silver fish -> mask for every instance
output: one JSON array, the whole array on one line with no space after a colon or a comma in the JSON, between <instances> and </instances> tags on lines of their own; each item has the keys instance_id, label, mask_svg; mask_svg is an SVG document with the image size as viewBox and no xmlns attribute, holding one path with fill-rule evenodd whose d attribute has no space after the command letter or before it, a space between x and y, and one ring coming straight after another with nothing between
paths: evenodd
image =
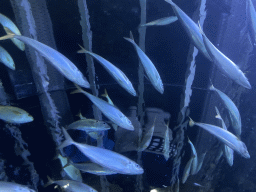
<instances>
[{"instance_id":1,"label":"silver fish","mask_svg":"<svg viewBox=\"0 0 256 192\"><path fill-rule=\"evenodd\" d=\"M166 126L166 129L164 141L164 145L163 149L165 161L166 160L167 162L170 156L170 142L169 127L169 120Z\"/></svg>"},{"instance_id":2,"label":"silver fish","mask_svg":"<svg viewBox=\"0 0 256 192\"><path fill-rule=\"evenodd\" d=\"M256 12L253 4L251 0L247 0L246 5L247 11L249 12L249 16L251 21L252 28L254 33L254 39L256 43Z\"/></svg>"},{"instance_id":3,"label":"silver fish","mask_svg":"<svg viewBox=\"0 0 256 192\"><path fill-rule=\"evenodd\" d=\"M30 189L27 187L26 186L11 182L0 181L0 191L3 192L35 192L34 190Z\"/></svg>"},{"instance_id":4,"label":"silver fish","mask_svg":"<svg viewBox=\"0 0 256 192\"><path fill-rule=\"evenodd\" d=\"M197 123L190 119L189 124L191 126L197 125L198 126L204 129L215 136L221 141L228 146L239 153L239 154L245 158L250 158L250 156L247 150L247 148L245 144L234 135L230 132L219 127L213 125L202 123Z\"/></svg>"},{"instance_id":5,"label":"silver fish","mask_svg":"<svg viewBox=\"0 0 256 192\"><path fill-rule=\"evenodd\" d=\"M109 130L110 128L110 126L106 123L103 121L92 119L81 119L79 120L74 122L70 124L67 128L68 129L79 130L84 131L92 138L97 140L100 136L100 133L98 132Z\"/></svg>"},{"instance_id":6,"label":"silver fish","mask_svg":"<svg viewBox=\"0 0 256 192\"><path fill-rule=\"evenodd\" d=\"M82 182L82 177L80 172L75 166L71 165L65 166L67 165L69 160L68 159L67 157L63 157L62 155L58 154L58 158L60 161L63 169L68 176L73 180L77 181Z\"/></svg>"},{"instance_id":7,"label":"silver fish","mask_svg":"<svg viewBox=\"0 0 256 192\"><path fill-rule=\"evenodd\" d=\"M229 165L231 166L233 165L234 155L234 150L229 147L226 145L225 144L223 148L224 155ZM221 116L219 111L217 107L215 105L216 114L217 112L216 118L220 119L222 123L222 128L226 130L227 130L227 128L224 121Z\"/></svg>"},{"instance_id":8,"label":"silver fish","mask_svg":"<svg viewBox=\"0 0 256 192\"><path fill-rule=\"evenodd\" d=\"M85 88L90 88L90 84L76 66L67 58L64 55L50 47L33 39L19 35L16 35L12 33L9 29L5 29L8 31L8 35L1 37L0 40L15 38L20 40L26 44L31 46L32 47L36 50L50 62L58 71L68 79L73 82Z\"/></svg>"},{"instance_id":9,"label":"silver fish","mask_svg":"<svg viewBox=\"0 0 256 192\"><path fill-rule=\"evenodd\" d=\"M190 144L193 155L194 156L193 161L191 166L191 170L190 171L191 175L195 175L197 171L198 165L198 159L196 150L192 142L188 139L189 144Z\"/></svg>"},{"instance_id":10,"label":"silver fish","mask_svg":"<svg viewBox=\"0 0 256 192\"><path fill-rule=\"evenodd\" d=\"M95 163L74 163L72 162L71 164L81 171L84 172L90 173L96 175L110 175L117 174L117 173L107 168L101 166Z\"/></svg>"},{"instance_id":11,"label":"silver fish","mask_svg":"<svg viewBox=\"0 0 256 192\"><path fill-rule=\"evenodd\" d=\"M85 184L81 182L70 180L60 180L54 181L48 177L49 182L45 185L47 186L52 184L56 184L60 186L63 191L68 192L80 192L84 191L89 192L96 192L98 191L88 185Z\"/></svg>"},{"instance_id":12,"label":"silver fish","mask_svg":"<svg viewBox=\"0 0 256 192\"><path fill-rule=\"evenodd\" d=\"M179 19L175 16L169 16L171 17L166 17L158 19L148 23L141 25L141 27L145 27L157 25L155 26L161 26L170 24L178 20Z\"/></svg>"},{"instance_id":13,"label":"silver fish","mask_svg":"<svg viewBox=\"0 0 256 192\"><path fill-rule=\"evenodd\" d=\"M196 48L203 53L203 55L211 61L213 60L211 58L207 51L203 42L202 36L196 23L185 13L171 0L164 0L169 3L170 3L173 9L173 10L181 23L183 27L187 33L190 39Z\"/></svg>"},{"instance_id":14,"label":"silver fish","mask_svg":"<svg viewBox=\"0 0 256 192\"><path fill-rule=\"evenodd\" d=\"M19 30L15 24L8 18L7 17L0 13L0 21L1 25L2 25L7 33L8 33L5 28L6 28L10 29L13 33L17 35L21 35L21 34ZM14 38L12 39L11 39L16 46L21 50L24 51L25 49L25 44L21 41L15 38Z\"/></svg>"},{"instance_id":15,"label":"silver fish","mask_svg":"<svg viewBox=\"0 0 256 192\"><path fill-rule=\"evenodd\" d=\"M109 169L117 173L130 175L143 174L144 170L137 163L122 155L112 151L105 149L88 145L86 144L81 144L74 141L72 139L64 128L62 128L64 134L66 139L59 147L59 149L60 149L73 144L74 145L85 155L93 162Z\"/></svg>"},{"instance_id":16,"label":"silver fish","mask_svg":"<svg viewBox=\"0 0 256 192\"><path fill-rule=\"evenodd\" d=\"M9 123L20 124L31 122L34 120L32 116L24 110L17 107L9 106L0 106L0 119L1 119Z\"/></svg>"},{"instance_id":17,"label":"silver fish","mask_svg":"<svg viewBox=\"0 0 256 192\"><path fill-rule=\"evenodd\" d=\"M69 125L68 125L67 129L79 130L87 132L104 131L109 130L110 128L110 126L106 123L104 121L92 119L81 119L79 120L74 122Z\"/></svg>"},{"instance_id":18,"label":"silver fish","mask_svg":"<svg viewBox=\"0 0 256 192\"><path fill-rule=\"evenodd\" d=\"M108 61L102 57L96 54L86 50L81 46L79 45L82 50L78 51L78 53L84 53L88 54L97 60L109 73L117 82L118 84L131 94L131 95L136 96L136 92L132 84L125 74L118 68Z\"/></svg>"},{"instance_id":19,"label":"silver fish","mask_svg":"<svg viewBox=\"0 0 256 192\"><path fill-rule=\"evenodd\" d=\"M202 30L199 23L199 28L202 35L204 44L209 55L211 56L212 60L214 63L223 74L233 80L238 84L246 88L251 89L251 86L248 80L244 74L233 61L232 61L227 57L219 50L214 46L206 36Z\"/></svg>"},{"instance_id":20,"label":"silver fish","mask_svg":"<svg viewBox=\"0 0 256 192\"><path fill-rule=\"evenodd\" d=\"M152 126L144 136L142 140L138 149L138 151L144 151L149 145L152 139L153 133L154 133L155 123L155 119L154 122Z\"/></svg>"},{"instance_id":21,"label":"silver fish","mask_svg":"<svg viewBox=\"0 0 256 192\"><path fill-rule=\"evenodd\" d=\"M189 176L190 175L191 167L194 156L193 155L187 163L184 170L182 178L182 183L184 184Z\"/></svg>"},{"instance_id":22,"label":"silver fish","mask_svg":"<svg viewBox=\"0 0 256 192\"><path fill-rule=\"evenodd\" d=\"M77 93L82 93L86 95L101 111L101 112L113 122L119 126L125 129L132 130L134 130L134 128L130 120L119 110L114 106L111 105L105 101L99 98L94 96L87 92L83 90L78 86L76 84L76 86L78 89L70 94Z\"/></svg>"},{"instance_id":23,"label":"silver fish","mask_svg":"<svg viewBox=\"0 0 256 192\"><path fill-rule=\"evenodd\" d=\"M0 63L1 61L4 65L13 70L15 70L15 65L13 60L9 53L2 47L0 45Z\"/></svg>"},{"instance_id":24,"label":"silver fish","mask_svg":"<svg viewBox=\"0 0 256 192\"><path fill-rule=\"evenodd\" d=\"M124 39L132 43L135 48L139 58L150 81L157 91L163 94L164 90L164 87L160 76L157 70L152 62L148 57L134 41L133 39L124 37Z\"/></svg>"},{"instance_id":25,"label":"silver fish","mask_svg":"<svg viewBox=\"0 0 256 192\"><path fill-rule=\"evenodd\" d=\"M236 106L232 100L224 93L216 88L212 85L211 84L210 90L214 91L218 94L225 105L229 112L232 125L233 128L237 135L240 136L241 134L241 119L240 114L237 107Z\"/></svg>"}]
</instances>

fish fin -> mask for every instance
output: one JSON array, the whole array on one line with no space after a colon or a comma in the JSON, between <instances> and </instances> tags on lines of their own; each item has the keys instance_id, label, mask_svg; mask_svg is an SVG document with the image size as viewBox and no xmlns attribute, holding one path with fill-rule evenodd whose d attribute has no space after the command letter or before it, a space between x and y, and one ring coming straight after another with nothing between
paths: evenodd
<instances>
[{"instance_id":1,"label":"fish fin","mask_svg":"<svg viewBox=\"0 0 256 192\"><path fill-rule=\"evenodd\" d=\"M130 40L131 38L134 42L134 38L132 32L130 30Z\"/></svg>"},{"instance_id":2,"label":"fish fin","mask_svg":"<svg viewBox=\"0 0 256 192\"><path fill-rule=\"evenodd\" d=\"M220 113L217 107L215 105L215 109L217 114L215 117L215 118L220 119L221 119Z\"/></svg>"},{"instance_id":3,"label":"fish fin","mask_svg":"<svg viewBox=\"0 0 256 192\"><path fill-rule=\"evenodd\" d=\"M113 123L112 126L115 131L117 131L118 125L117 125Z\"/></svg>"},{"instance_id":4,"label":"fish fin","mask_svg":"<svg viewBox=\"0 0 256 192\"><path fill-rule=\"evenodd\" d=\"M169 125L170 120L168 120L166 124L166 125L168 129Z\"/></svg>"},{"instance_id":5,"label":"fish fin","mask_svg":"<svg viewBox=\"0 0 256 192\"><path fill-rule=\"evenodd\" d=\"M107 90L105 88L104 93L104 94L100 95L107 98L108 96Z\"/></svg>"},{"instance_id":6,"label":"fish fin","mask_svg":"<svg viewBox=\"0 0 256 192\"><path fill-rule=\"evenodd\" d=\"M202 35L205 35L202 29L199 21L198 22L199 30Z\"/></svg>"},{"instance_id":7,"label":"fish fin","mask_svg":"<svg viewBox=\"0 0 256 192\"><path fill-rule=\"evenodd\" d=\"M46 187L54 183L54 181L47 175L48 182L43 186Z\"/></svg>"},{"instance_id":8,"label":"fish fin","mask_svg":"<svg viewBox=\"0 0 256 192\"><path fill-rule=\"evenodd\" d=\"M80 88L77 84L73 84L75 85L77 89L76 90L71 92L70 94L81 93L83 93L84 92L81 87Z\"/></svg>"},{"instance_id":9,"label":"fish fin","mask_svg":"<svg viewBox=\"0 0 256 192\"><path fill-rule=\"evenodd\" d=\"M195 123L189 116L190 121L189 122L189 126L191 127L195 125Z\"/></svg>"},{"instance_id":10,"label":"fish fin","mask_svg":"<svg viewBox=\"0 0 256 192\"><path fill-rule=\"evenodd\" d=\"M135 43L134 40L126 37L123 37L124 39L132 43ZM0 40L1 40L1 39L0 38Z\"/></svg>"},{"instance_id":11,"label":"fish fin","mask_svg":"<svg viewBox=\"0 0 256 192\"><path fill-rule=\"evenodd\" d=\"M212 82L210 78L209 81L210 79L210 84L208 89L214 91L215 89L215 87L214 87Z\"/></svg>"},{"instance_id":12,"label":"fish fin","mask_svg":"<svg viewBox=\"0 0 256 192\"><path fill-rule=\"evenodd\" d=\"M75 143L69 135L67 131L65 130L66 129L62 127L62 130L65 137L65 141L60 145L59 144L58 149L62 149L67 146L71 145Z\"/></svg>"},{"instance_id":13,"label":"fish fin","mask_svg":"<svg viewBox=\"0 0 256 192\"><path fill-rule=\"evenodd\" d=\"M77 53L88 53L88 51L80 45L78 44L81 49L82 50L78 50Z\"/></svg>"},{"instance_id":14,"label":"fish fin","mask_svg":"<svg viewBox=\"0 0 256 192\"><path fill-rule=\"evenodd\" d=\"M188 141L189 142L191 142L188 136L187 135Z\"/></svg>"},{"instance_id":15,"label":"fish fin","mask_svg":"<svg viewBox=\"0 0 256 192\"><path fill-rule=\"evenodd\" d=\"M81 112L81 109L80 109L77 115L75 116L77 116L81 119L85 119L87 118L83 116ZM79 91L79 90L75 90L75 91ZM70 93L73 94L73 92ZM80 93L81 92L79 92L79 93ZM78 92L77 92L77 93L78 93Z\"/></svg>"},{"instance_id":16,"label":"fish fin","mask_svg":"<svg viewBox=\"0 0 256 192\"><path fill-rule=\"evenodd\" d=\"M4 26L5 32L6 30L7 35L0 37L0 40L4 40L13 38L16 34L13 33L9 28L5 27Z\"/></svg>"}]
</instances>

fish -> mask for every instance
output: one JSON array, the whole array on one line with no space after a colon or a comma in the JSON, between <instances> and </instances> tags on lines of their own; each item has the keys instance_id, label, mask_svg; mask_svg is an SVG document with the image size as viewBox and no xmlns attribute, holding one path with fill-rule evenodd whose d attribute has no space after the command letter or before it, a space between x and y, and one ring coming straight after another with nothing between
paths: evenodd
<instances>
[{"instance_id":1,"label":"fish","mask_svg":"<svg viewBox=\"0 0 256 192\"><path fill-rule=\"evenodd\" d=\"M67 129L79 130L84 131L88 133L89 132L101 131L105 131L110 129L110 126L106 123L104 121L93 119L81 119L79 120L74 122L69 125L68 125Z\"/></svg>"},{"instance_id":2,"label":"fish","mask_svg":"<svg viewBox=\"0 0 256 192\"><path fill-rule=\"evenodd\" d=\"M169 120L168 123L166 125L166 129L164 141L164 145L163 149L165 161L166 160L167 162L170 156L170 143L169 128Z\"/></svg>"},{"instance_id":3,"label":"fish","mask_svg":"<svg viewBox=\"0 0 256 192\"><path fill-rule=\"evenodd\" d=\"M199 28L202 35L204 44L208 53L211 57L213 62L217 67L224 75L228 77L234 81L238 84L248 89L251 89L251 86L247 78L244 74L234 62L232 61L219 50L214 46L206 36L202 30L200 25L199 23Z\"/></svg>"},{"instance_id":4,"label":"fish","mask_svg":"<svg viewBox=\"0 0 256 192\"><path fill-rule=\"evenodd\" d=\"M9 53L2 47L0 45L0 63L1 61L4 65L13 70L15 70L15 65L13 60Z\"/></svg>"},{"instance_id":5,"label":"fish","mask_svg":"<svg viewBox=\"0 0 256 192\"><path fill-rule=\"evenodd\" d=\"M194 157L192 163L190 173L191 175L195 175L197 171L198 163L198 159L196 150L193 144L188 137L188 141L191 147L192 152Z\"/></svg>"},{"instance_id":6,"label":"fish","mask_svg":"<svg viewBox=\"0 0 256 192\"><path fill-rule=\"evenodd\" d=\"M108 61L102 57L96 54L86 50L81 46L79 45L81 49L81 50L78 51L78 53L83 53L88 54L98 61L109 73L117 82L121 87L122 87L128 92L132 95L135 96L137 95L135 90L132 84L125 74L118 68Z\"/></svg>"},{"instance_id":7,"label":"fish","mask_svg":"<svg viewBox=\"0 0 256 192\"><path fill-rule=\"evenodd\" d=\"M206 152L198 156L198 165L197 170L195 174L197 174L200 170L202 166L206 153Z\"/></svg>"},{"instance_id":8,"label":"fish","mask_svg":"<svg viewBox=\"0 0 256 192\"><path fill-rule=\"evenodd\" d=\"M144 136L141 142L139 148L138 146L138 151L144 151L149 145L152 139L153 134L154 132L155 124L156 116L154 122L152 126Z\"/></svg>"},{"instance_id":9,"label":"fish","mask_svg":"<svg viewBox=\"0 0 256 192\"><path fill-rule=\"evenodd\" d=\"M226 145L224 145L223 148L223 152L226 159L229 165L231 166L233 165L234 155L234 150L232 149ZM215 117L221 120L222 124L222 128L226 130L227 130L227 128L224 121L221 116L219 111L217 107L215 105L215 109L217 114Z\"/></svg>"},{"instance_id":10,"label":"fish","mask_svg":"<svg viewBox=\"0 0 256 192\"><path fill-rule=\"evenodd\" d=\"M62 155L58 154L58 158L60 161L63 169L68 176L73 180L77 181L82 182L82 177L80 172L79 169L76 168L76 167L72 165L64 166L67 165L68 161L69 161L67 157L63 157Z\"/></svg>"},{"instance_id":11,"label":"fish","mask_svg":"<svg viewBox=\"0 0 256 192\"><path fill-rule=\"evenodd\" d=\"M36 191L27 187L26 186L11 182L0 181L0 191L3 192L34 192Z\"/></svg>"},{"instance_id":12,"label":"fish","mask_svg":"<svg viewBox=\"0 0 256 192\"><path fill-rule=\"evenodd\" d=\"M238 109L232 100L224 93L216 88L212 85L211 85L209 89L216 92L219 96L227 109L228 109L232 125L232 126L234 129L235 133L239 136L241 135L241 117Z\"/></svg>"},{"instance_id":13,"label":"fish","mask_svg":"<svg viewBox=\"0 0 256 192\"><path fill-rule=\"evenodd\" d=\"M90 88L90 84L80 71L69 59L59 52L52 48L38 41L24 36L18 35L13 34L7 27L5 31L8 31L8 35L1 37L0 36L0 40L10 39L15 38L20 40L26 44L32 47L40 53L44 58L50 62L53 66L57 70L65 77L74 83L75 83L85 88Z\"/></svg>"},{"instance_id":14,"label":"fish","mask_svg":"<svg viewBox=\"0 0 256 192\"><path fill-rule=\"evenodd\" d=\"M204 44L202 36L196 23L185 13L171 0L164 0L167 2L170 4L171 4L173 10L178 19L185 30L187 32L188 36L196 48L207 58L211 61L212 61L212 59L208 53Z\"/></svg>"},{"instance_id":15,"label":"fish","mask_svg":"<svg viewBox=\"0 0 256 192\"><path fill-rule=\"evenodd\" d=\"M54 181L50 178L47 176L49 181L48 182L45 186L46 187L52 184L56 184L60 186L63 191L68 192L78 192L82 191L91 192L96 192L98 191L88 185L84 183L76 181L70 180L58 180Z\"/></svg>"},{"instance_id":16,"label":"fish","mask_svg":"<svg viewBox=\"0 0 256 192\"><path fill-rule=\"evenodd\" d=\"M131 121L118 109L114 106L111 105L105 101L95 96L94 96L87 92L83 90L77 85L75 85L78 88L70 94L78 93L82 93L88 97L99 109L103 114L113 122L119 126L125 129L134 131L134 128Z\"/></svg>"},{"instance_id":17,"label":"fish","mask_svg":"<svg viewBox=\"0 0 256 192\"><path fill-rule=\"evenodd\" d=\"M11 106L0 106L0 119L8 123L20 124L32 122L34 119L29 113L24 110L17 107Z\"/></svg>"},{"instance_id":18,"label":"fish","mask_svg":"<svg viewBox=\"0 0 256 192\"><path fill-rule=\"evenodd\" d=\"M249 153L245 144L234 135L230 132L220 127L213 125L203 123L199 123L195 122L190 118L189 124L191 127L195 125L196 125L204 129L210 133L215 136L221 141L228 146L239 153L239 154L245 158L250 158L250 157Z\"/></svg>"},{"instance_id":19,"label":"fish","mask_svg":"<svg viewBox=\"0 0 256 192\"><path fill-rule=\"evenodd\" d=\"M190 175L191 167L193 160L194 156L193 155L187 163L184 170L182 178L182 183L184 184L189 176Z\"/></svg>"},{"instance_id":20,"label":"fish","mask_svg":"<svg viewBox=\"0 0 256 192\"><path fill-rule=\"evenodd\" d=\"M109 169L117 173L131 175L143 174L144 171L142 167L135 162L124 156L115 152L110 150L84 144L81 144L74 141L72 139L64 128L62 128L64 135L66 139L58 148L61 149L65 147L73 144L74 145L86 156L93 162L100 165L101 166Z\"/></svg>"},{"instance_id":21,"label":"fish","mask_svg":"<svg viewBox=\"0 0 256 192\"><path fill-rule=\"evenodd\" d=\"M147 76L152 84L156 90L162 94L164 93L164 87L160 76L156 68L152 62L148 57L134 41L133 39L124 37L124 39L131 43L135 48L142 65L143 65L145 71L147 75ZM132 37L132 33L130 33L130 36Z\"/></svg>"},{"instance_id":22,"label":"fish","mask_svg":"<svg viewBox=\"0 0 256 192\"><path fill-rule=\"evenodd\" d=\"M20 31L19 30L15 24L7 17L4 15L0 13L0 23L4 28L4 29L6 32L8 34L8 30L6 31L6 27L7 28L12 31L12 33L16 34L17 35L21 35ZM21 50L24 51L25 49L25 44L21 41L15 38L14 38L12 39L11 39L14 44Z\"/></svg>"},{"instance_id":23,"label":"fish","mask_svg":"<svg viewBox=\"0 0 256 192\"><path fill-rule=\"evenodd\" d=\"M92 173L90 174L99 175L110 175L117 174L117 173L107 168L101 166L95 163L75 163L71 162L70 164L71 164L78 169L83 172Z\"/></svg>"},{"instance_id":24,"label":"fish","mask_svg":"<svg viewBox=\"0 0 256 192\"><path fill-rule=\"evenodd\" d=\"M254 34L254 42L256 42L256 12L253 4L251 0L247 0L246 3L246 8L249 13L249 15L252 27Z\"/></svg>"},{"instance_id":25,"label":"fish","mask_svg":"<svg viewBox=\"0 0 256 192\"><path fill-rule=\"evenodd\" d=\"M158 19L148 23L141 25L141 27L156 26L161 26L170 24L178 20L179 19L175 16L169 16L171 17L166 17Z\"/></svg>"},{"instance_id":26,"label":"fish","mask_svg":"<svg viewBox=\"0 0 256 192\"><path fill-rule=\"evenodd\" d=\"M111 99L110 98L108 94L106 88L104 91L104 95L103 93L101 96L106 98L109 104L115 106Z\"/></svg>"}]
</instances>

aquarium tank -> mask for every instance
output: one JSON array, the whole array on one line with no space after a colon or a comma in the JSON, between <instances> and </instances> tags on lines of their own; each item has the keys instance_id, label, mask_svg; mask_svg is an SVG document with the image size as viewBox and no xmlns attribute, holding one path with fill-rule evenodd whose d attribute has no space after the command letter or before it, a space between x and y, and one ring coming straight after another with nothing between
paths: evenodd
<instances>
[{"instance_id":1,"label":"aquarium tank","mask_svg":"<svg viewBox=\"0 0 256 192\"><path fill-rule=\"evenodd\" d=\"M256 95L254 74L256 74L256 19L256 0L129 0L0 0L0 174L0 192L49 192L53 191L80 192L85 191L118 192L256 192Z\"/></svg>"}]
</instances>

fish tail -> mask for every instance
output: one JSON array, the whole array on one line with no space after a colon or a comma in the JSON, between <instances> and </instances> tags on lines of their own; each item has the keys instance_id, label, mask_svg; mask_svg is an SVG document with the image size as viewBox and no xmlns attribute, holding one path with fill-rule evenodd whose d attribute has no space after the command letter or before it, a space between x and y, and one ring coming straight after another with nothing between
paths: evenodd
<instances>
[{"instance_id":1,"label":"fish tail","mask_svg":"<svg viewBox=\"0 0 256 192\"><path fill-rule=\"evenodd\" d=\"M5 32L6 30L7 35L0 37L0 40L4 40L13 38L15 35L9 28L5 27L4 26Z\"/></svg>"},{"instance_id":2,"label":"fish tail","mask_svg":"<svg viewBox=\"0 0 256 192\"><path fill-rule=\"evenodd\" d=\"M130 40L131 38L134 42L134 38L132 32L132 31L130 31Z\"/></svg>"},{"instance_id":3,"label":"fish tail","mask_svg":"<svg viewBox=\"0 0 256 192\"><path fill-rule=\"evenodd\" d=\"M189 122L189 126L191 127L195 125L195 123L189 116L190 121Z\"/></svg>"},{"instance_id":4,"label":"fish tail","mask_svg":"<svg viewBox=\"0 0 256 192\"><path fill-rule=\"evenodd\" d=\"M134 44L135 43L133 35L131 31L130 32L130 38L128 38L124 37L124 39Z\"/></svg>"},{"instance_id":5,"label":"fish tail","mask_svg":"<svg viewBox=\"0 0 256 192\"><path fill-rule=\"evenodd\" d=\"M78 44L81 49L82 50L77 51L77 53L88 53L90 51L88 51L80 45Z\"/></svg>"},{"instance_id":6,"label":"fish tail","mask_svg":"<svg viewBox=\"0 0 256 192\"><path fill-rule=\"evenodd\" d=\"M124 37L123 36L124 39L132 43L134 43L134 40L130 38Z\"/></svg>"},{"instance_id":7,"label":"fish tail","mask_svg":"<svg viewBox=\"0 0 256 192\"><path fill-rule=\"evenodd\" d=\"M0 40L4 40L13 38L15 35L13 34L7 34L7 35L0 37Z\"/></svg>"},{"instance_id":8,"label":"fish tail","mask_svg":"<svg viewBox=\"0 0 256 192\"><path fill-rule=\"evenodd\" d=\"M105 88L104 93L104 94L100 95L107 98L108 96L107 90Z\"/></svg>"},{"instance_id":9,"label":"fish tail","mask_svg":"<svg viewBox=\"0 0 256 192\"><path fill-rule=\"evenodd\" d=\"M209 90L210 90L214 91L215 89L215 87L211 84L209 88Z\"/></svg>"},{"instance_id":10,"label":"fish tail","mask_svg":"<svg viewBox=\"0 0 256 192\"><path fill-rule=\"evenodd\" d=\"M83 91L81 87L80 88L77 84L73 84L76 86L77 90L71 92L70 94L80 93L84 93L86 91Z\"/></svg>"},{"instance_id":11,"label":"fish tail","mask_svg":"<svg viewBox=\"0 0 256 192\"><path fill-rule=\"evenodd\" d=\"M65 129L65 128L62 127L62 130L66 140L59 146L58 145L58 149L63 149L65 147L75 143L69 135Z\"/></svg>"},{"instance_id":12,"label":"fish tail","mask_svg":"<svg viewBox=\"0 0 256 192\"><path fill-rule=\"evenodd\" d=\"M215 86L214 88L211 78L209 79L210 81L210 85L208 89L214 91L215 90Z\"/></svg>"},{"instance_id":13,"label":"fish tail","mask_svg":"<svg viewBox=\"0 0 256 192\"><path fill-rule=\"evenodd\" d=\"M46 187L54 183L54 182L47 174L48 182L43 186Z\"/></svg>"}]
</instances>

